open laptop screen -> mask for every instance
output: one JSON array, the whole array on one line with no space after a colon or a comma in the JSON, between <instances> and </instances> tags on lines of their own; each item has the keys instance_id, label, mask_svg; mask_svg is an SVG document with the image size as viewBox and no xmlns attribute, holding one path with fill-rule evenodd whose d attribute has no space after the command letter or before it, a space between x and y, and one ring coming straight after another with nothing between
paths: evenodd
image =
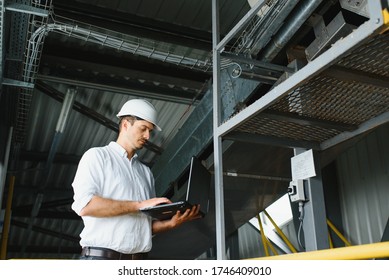
<instances>
[{"instance_id":1,"label":"open laptop screen","mask_svg":"<svg viewBox=\"0 0 389 280\"><path fill-rule=\"evenodd\" d=\"M188 182L186 193L186 200L182 201L174 202L170 204L166 204L158 205L141 209L139 210L144 213L156 219L162 220L169 219L179 211L183 212L187 209L192 208L192 206L200 204L200 214L204 217L208 213L209 207L209 200L211 180L211 175L209 171L203 166L199 159L193 156L191 159Z\"/></svg>"}]
</instances>

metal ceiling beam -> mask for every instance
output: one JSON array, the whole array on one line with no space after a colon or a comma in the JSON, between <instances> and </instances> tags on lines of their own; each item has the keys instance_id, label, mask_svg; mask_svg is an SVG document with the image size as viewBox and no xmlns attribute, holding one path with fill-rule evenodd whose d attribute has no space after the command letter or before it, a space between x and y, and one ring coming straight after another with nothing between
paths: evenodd
<instances>
[{"instance_id":1,"label":"metal ceiling beam","mask_svg":"<svg viewBox=\"0 0 389 280\"><path fill-rule=\"evenodd\" d=\"M332 77L336 79L353 83L360 83L370 85L377 87L385 88L385 89L389 88L389 81L387 77L376 74L373 75L360 70L349 69L339 66L333 66L323 72L324 75Z\"/></svg>"},{"instance_id":2,"label":"metal ceiling beam","mask_svg":"<svg viewBox=\"0 0 389 280\"><path fill-rule=\"evenodd\" d=\"M163 60L159 61L145 55L135 54L126 50L118 50L111 46L101 46L97 49L91 49L85 50L75 46L65 46L59 43L58 39L67 35L62 33L59 35L53 31L44 42L48 49L42 56L41 61L45 66L44 71L56 71L56 68L64 68L77 69L94 74L99 72L119 76L128 77L134 79L155 80L156 82L176 84L180 86L185 86L192 89L196 89L201 88L203 84L211 75L203 71L190 68L177 64L166 63ZM101 53L100 47L111 48ZM92 44L96 47L96 43L90 42ZM75 39L82 40L76 37Z\"/></svg>"},{"instance_id":3,"label":"metal ceiling beam","mask_svg":"<svg viewBox=\"0 0 389 280\"><path fill-rule=\"evenodd\" d=\"M55 237L65 240L79 243L79 238L74 236L64 234L61 232L59 232L51 230L46 229L42 227L37 226L33 226L32 229L33 231L41 233ZM11 223L12 226L15 226L23 228L28 228L28 223L21 222L16 220L12 220ZM19 252L23 249L21 248L17 251ZM26 248L27 249L28 245Z\"/></svg>"},{"instance_id":4,"label":"metal ceiling beam","mask_svg":"<svg viewBox=\"0 0 389 280\"><path fill-rule=\"evenodd\" d=\"M76 213L72 211L70 212L58 211L44 210L40 210L36 217L36 219L54 219L67 220L78 221L82 222L81 218ZM26 218L30 217L30 212L26 210L13 210L12 215L12 217L17 218Z\"/></svg>"},{"instance_id":5,"label":"metal ceiling beam","mask_svg":"<svg viewBox=\"0 0 389 280\"><path fill-rule=\"evenodd\" d=\"M269 110L265 110L265 111L261 113L261 117L272 119L280 121L284 121L294 123L299 125L308 126L315 126L330 129L334 129L340 131L351 131L356 129L357 127L356 125L340 123L324 120L316 119L304 116L299 115L294 113L286 113Z\"/></svg>"},{"instance_id":6,"label":"metal ceiling beam","mask_svg":"<svg viewBox=\"0 0 389 280\"><path fill-rule=\"evenodd\" d=\"M41 205L40 209L47 209L65 206L67 206L69 205L74 201L72 197L67 197L69 198L58 199L51 201L42 202ZM34 206L34 204L28 204L30 205L26 205L14 207L14 210L31 210Z\"/></svg>"},{"instance_id":7,"label":"metal ceiling beam","mask_svg":"<svg viewBox=\"0 0 389 280\"><path fill-rule=\"evenodd\" d=\"M238 69L239 73L236 75L243 78L255 80L264 84L268 84L273 85L277 82L284 73L293 73L296 71L289 67L273 64L266 62L259 61L255 59L246 58L241 55L238 55L222 52L221 57L229 59L233 61L239 65Z\"/></svg>"},{"instance_id":8,"label":"metal ceiling beam","mask_svg":"<svg viewBox=\"0 0 389 280\"><path fill-rule=\"evenodd\" d=\"M312 142L302 141L291 139L287 139L271 136L256 135L252 133L233 131L223 137L223 139L227 140L231 140L233 141L251 143L265 145L284 147L294 148L295 147L299 147L309 149L320 150L320 143Z\"/></svg>"},{"instance_id":9,"label":"metal ceiling beam","mask_svg":"<svg viewBox=\"0 0 389 280\"><path fill-rule=\"evenodd\" d=\"M228 53L222 52L221 57L227 58L237 62L245 63L251 65L268 70L274 71L282 73L286 72L290 73L294 73L295 69L285 66L270 63L248 58L241 55L239 55Z\"/></svg>"},{"instance_id":10,"label":"metal ceiling beam","mask_svg":"<svg viewBox=\"0 0 389 280\"><path fill-rule=\"evenodd\" d=\"M357 136L363 134L389 122L389 112L386 112L365 122L359 126L356 130L352 131L348 131L341 133L330 139L321 143L321 149L324 150L328 149Z\"/></svg>"},{"instance_id":11,"label":"metal ceiling beam","mask_svg":"<svg viewBox=\"0 0 389 280\"><path fill-rule=\"evenodd\" d=\"M70 211L58 210L55 208L60 207L64 207L70 209L70 206L73 202L73 193L67 192L68 198L59 199L45 202L42 203L38 213L36 214L35 218L44 218L61 219L82 220L74 211L68 210ZM34 206L32 203L28 205L20 205L12 209L12 213L13 217L30 217L32 210ZM44 193L47 195L47 192Z\"/></svg>"},{"instance_id":12,"label":"metal ceiling beam","mask_svg":"<svg viewBox=\"0 0 389 280\"><path fill-rule=\"evenodd\" d=\"M273 176L256 174L251 174L232 172L223 172L223 176L227 176L235 178L246 178L258 180L280 181L284 182L288 182L292 181L290 177L286 178L286 177ZM248 191L253 188L250 186L241 186L238 191ZM225 188L225 189L236 190L235 186L230 186ZM210 172L213 173L215 172Z\"/></svg>"},{"instance_id":13,"label":"metal ceiling beam","mask_svg":"<svg viewBox=\"0 0 389 280\"><path fill-rule=\"evenodd\" d=\"M30 151L21 149L19 157L20 161L41 162L46 160L48 156L48 152ZM53 163L68 164L78 164L81 158L81 156L77 155L73 155L58 153L56 153L55 157L54 155ZM23 172L23 170L17 170L15 171L10 171L13 172Z\"/></svg>"},{"instance_id":14,"label":"metal ceiling beam","mask_svg":"<svg viewBox=\"0 0 389 280\"><path fill-rule=\"evenodd\" d=\"M118 131L118 124L114 122L93 110L79 102L75 101L73 103L73 109L78 112L99 123L114 131ZM65 95L61 92L57 90L49 85L39 80L36 83L36 89L56 100L60 102L63 102Z\"/></svg>"},{"instance_id":15,"label":"metal ceiling beam","mask_svg":"<svg viewBox=\"0 0 389 280\"><path fill-rule=\"evenodd\" d=\"M3 78L2 83L2 85L4 85L18 87L30 89L32 89L34 88L34 84L22 81L15 80L13 79Z\"/></svg>"},{"instance_id":16,"label":"metal ceiling beam","mask_svg":"<svg viewBox=\"0 0 389 280\"><path fill-rule=\"evenodd\" d=\"M73 109L78 112L99 123L116 132L118 132L118 123L116 123L86 106L74 100L73 105ZM64 94L58 91L45 83L38 80L36 83L36 88L45 94L55 99L61 103L65 98ZM162 154L163 150L162 148L149 141L146 141L145 148L158 154Z\"/></svg>"},{"instance_id":17,"label":"metal ceiling beam","mask_svg":"<svg viewBox=\"0 0 389 280\"><path fill-rule=\"evenodd\" d=\"M212 47L212 41L211 43L212 33L177 25L168 22L164 22L151 18L146 18L139 15L132 15L129 17L127 13L122 13L119 11L115 11L92 5L82 3L72 0L66 0L64 1L56 1L54 10L56 14L66 17L70 19L76 20L97 26L103 26L108 29L136 36L141 36L147 38L174 44L210 51Z\"/></svg>"},{"instance_id":18,"label":"metal ceiling beam","mask_svg":"<svg viewBox=\"0 0 389 280\"><path fill-rule=\"evenodd\" d=\"M140 84L142 83L136 84L132 83L122 87L118 86L114 86L115 82L113 80L110 82L106 80L104 83L101 79L91 82L91 79L87 79L83 80L79 78L71 77L59 77L48 75L42 75L38 74L36 79L43 81L52 82L86 88L109 92L142 97L146 96L152 99L165 101L184 104L188 105L193 104L193 95L187 98L181 97L189 94L183 91L172 90L167 88L163 89L159 87L155 86L149 86Z\"/></svg>"},{"instance_id":19,"label":"metal ceiling beam","mask_svg":"<svg viewBox=\"0 0 389 280\"><path fill-rule=\"evenodd\" d=\"M11 3L6 6L6 10L16 12L24 13L38 16L43 17L48 17L49 13L47 10L31 6L32 5L27 5L19 3Z\"/></svg>"},{"instance_id":20,"label":"metal ceiling beam","mask_svg":"<svg viewBox=\"0 0 389 280\"><path fill-rule=\"evenodd\" d=\"M74 195L74 194L73 190L72 190L69 185L69 188L64 188L64 186L57 186L51 185L53 186L49 186L45 192L48 196L52 195L56 197L70 197ZM27 184L19 185L21 184L16 184L15 187L16 192L15 190L14 196L18 196L19 194L23 195L24 194L34 194L38 192L39 188L39 186L32 184L31 185Z\"/></svg>"},{"instance_id":21,"label":"metal ceiling beam","mask_svg":"<svg viewBox=\"0 0 389 280\"><path fill-rule=\"evenodd\" d=\"M50 40L46 40L45 45L49 49L53 48L50 54L45 53L42 57L41 62L44 67L39 78L43 80L49 80L56 79L59 83L61 79L66 80L74 80L75 84L79 81L86 81L93 85L93 80L102 89L115 86L121 89L121 93L129 93L132 89L135 91L141 91L145 94L152 94L154 99L164 99L171 102L188 103L192 101L200 92L203 88L205 82L209 79L210 75L202 72L185 69L170 68L171 64L153 64L138 61L134 62L131 57L117 57L109 55L102 56L98 54L93 54L100 56L99 62L97 63L91 52L85 53L75 50L62 48L57 45L53 45ZM77 54L68 54L72 52Z\"/></svg>"}]
</instances>

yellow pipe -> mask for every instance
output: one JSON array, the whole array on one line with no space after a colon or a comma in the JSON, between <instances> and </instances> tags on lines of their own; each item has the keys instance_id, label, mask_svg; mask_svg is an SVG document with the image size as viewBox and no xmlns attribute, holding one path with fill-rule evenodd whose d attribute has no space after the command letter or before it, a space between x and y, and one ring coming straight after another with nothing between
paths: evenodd
<instances>
[{"instance_id":1,"label":"yellow pipe","mask_svg":"<svg viewBox=\"0 0 389 280\"><path fill-rule=\"evenodd\" d=\"M328 225L337 235L345 244L347 246L351 246L351 244L337 229L330 220L327 219L327 223Z\"/></svg>"},{"instance_id":2,"label":"yellow pipe","mask_svg":"<svg viewBox=\"0 0 389 280\"><path fill-rule=\"evenodd\" d=\"M334 247L330 233L328 233L329 244L331 249L334 248Z\"/></svg>"},{"instance_id":3,"label":"yellow pipe","mask_svg":"<svg viewBox=\"0 0 389 280\"><path fill-rule=\"evenodd\" d=\"M287 244L289 248L293 253L297 253L297 251L285 235L281 230L276 224L267 212L268 211L264 210L265 215L269 218L270 222L272 223L275 228L277 232L281 237L286 244Z\"/></svg>"},{"instance_id":4,"label":"yellow pipe","mask_svg":"<svg viewBox=\"0 0 389 280\"><path fill-rule=\"evenodd\" d=\"M13 195L15 179L15 176L11 176L10 179L7 201L5 212L3 228L0 257L1 261L6 259L7 247L9 231L11 214L11 208Z\"/></svg>"},{"instance_id":5,"label":"yellow pipe","mask_svg":"<svg viewBox=\"0 0 389 280\"><path fill-rule=\"evenodd\" d=\"M289 254L274 256L258 258L253 258L256 260L364 260L368 259L389 257L389 241L385 242L381 242L370 244L361 245L344 247L340 248L320 250L316 251L305 252L293 254Z\"/></svg>"},{"instance_id":6,"label":"yellow pipe","mask_svg":"<svg viewBox=\"0 0 389 280\"><path fill-rule=\"evenodd\" d=\"M268 246L269 246L273 254L274 255L278 255L278 253L268 238L266 238Z\"/></svg>"},{"instance_id":7,"label":"yellow pipe","mask_svg":"<svg viewBox=\"0 0 389 280\"><path fill-rule=\"evenodd\" d=\"M266 236L265 236L261 220L259 214L257 214L257 217L260 229L262 241L264 247L265 253L266 256L270 256L268 249L267 244Z\"/></svg>"},{"instance_id":8,"label":"yellow pipe","mask_svg":"<svg viewBox=\"0 0 389 280\"><path fill-rule=\"evenodd\" d=\"M271 256L270 255L267 248L269 247L274 255L278 255L278 253L277 251L272 244L265 234L264 232L262 223L259 215L257 215L257 217L261 231L262 243L263 241L265 249L265 253L267 256Z\"/></svg>"}]
</instances>

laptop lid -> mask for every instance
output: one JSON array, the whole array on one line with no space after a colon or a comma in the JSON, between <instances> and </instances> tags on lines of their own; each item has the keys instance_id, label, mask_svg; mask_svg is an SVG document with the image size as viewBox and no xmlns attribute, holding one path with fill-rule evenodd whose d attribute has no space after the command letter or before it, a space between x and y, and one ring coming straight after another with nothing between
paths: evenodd
<instances>
[{"instance_id":1,"label":"laptop lid","mask_svg":"<svg viewBox=\"0 0 389 280\"><path fill-rule=\"evenodd\" d=\"M194 205L200 204L200 214L203 216L208 213L209 207L209 196L211 181L211 175L209 171L204 167L198 158L193 156L191 159L188 182L186 193L186 200L182 201L174 202L170 204L166 204L158 205L141 209L139 210L144 213L156 219L162 220L169 219L176 214L178 210L182 212L190 208Z\"/></svg>"},{"instance_id":2,"label":"laptop lid","mask_svg":"<svg viewBox=\"0 0 389 280\"><path fill-rule=\"evenodd\" d=\"M209 196L211 181L211 174L204 166L197 157L193 156L191 159L191 164L186 197L186 201L190 203L191 205L195 205L200 204L200 209L203 215L208 214L209 206Z\"/></svg>"}]
</instances>

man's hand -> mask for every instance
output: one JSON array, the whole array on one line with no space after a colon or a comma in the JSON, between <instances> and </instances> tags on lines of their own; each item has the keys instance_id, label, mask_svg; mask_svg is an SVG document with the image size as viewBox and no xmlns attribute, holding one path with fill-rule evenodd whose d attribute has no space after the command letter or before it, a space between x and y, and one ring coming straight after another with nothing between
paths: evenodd
<instances>
[{"instance_id":1,"label":"man's hand","mask_svg":"<svg viewBox=\"0 0 389 280\"><path fill-rule=\"evenodd\" d=\"M176 227L180 225L185 222L201 218L201 217L200 213L199 215L200 205L196 205L191 208L192 209L187 209L186 211L182 213L179 211L171 218L171 222L172 222L174 226L172 227Z\"/></svg>"},{"instance_id":2,"label":"man's hand","mask_svg":"<svg viewBox=\"0 0 389 280\"><path fill-rule=\"evenodd\" d=\"M186 222L201 218L201 216L199 213L200 209L200 205L196 205L182 213L179 211L169 220L157 221L153 221L153 234L159 233L168 230L172 229Z\"/></svg>"},{"instance_id":3,"label":"man's hand","mask_svg":"<svg viewBox=\"0 0 389 280\"><path fill-rule=\"evenodd\" d=\"M140 210L142 208L155 206L161 204L171 203L171 202L168 198L164 197L156 197L144 201L140 201L138 206Z\"/></svg>"}]
</instances>

